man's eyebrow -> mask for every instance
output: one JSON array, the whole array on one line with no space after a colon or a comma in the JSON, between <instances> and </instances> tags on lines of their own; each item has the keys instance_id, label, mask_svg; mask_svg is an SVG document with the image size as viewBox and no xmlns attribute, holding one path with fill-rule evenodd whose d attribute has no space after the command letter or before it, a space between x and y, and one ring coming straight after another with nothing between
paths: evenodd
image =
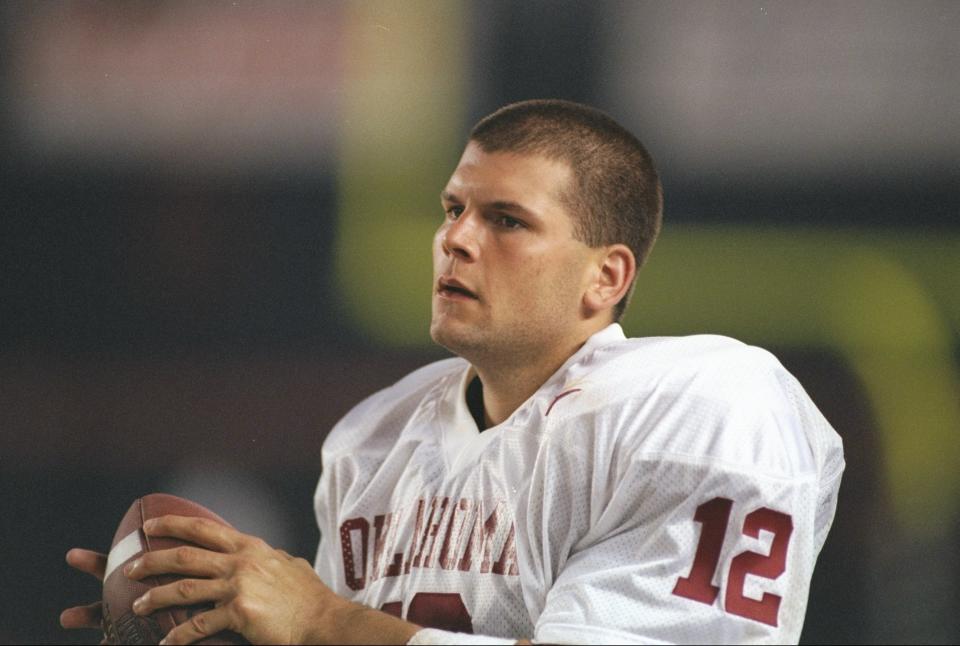
<instances>
[{"instance_id":1,"label":"man's eyebrow","mask_svg":"<svg viewBox=\"0 0 960 646\"><path fill-rule=\"evenodd\" d=\"M490 204L490 208L497 210L518 211L527 214L534 215L531 211L519 203L507 201L497 201Z\"/></svg>"},{"instance_id":2,"label":"man's eyebrow","mask_svg":"<svg viewBox=\"0 0 960 646\"><path fill-rule=\"evenodd\" d=\"M486 207L494 210L511 211L519 212L528 215L535 215L532 211L520 204L512 201L499 200L485 205ZM441 200L452 203L463 204L462 200L454 194L446 190L442 190L440 194Z\"/></svg>"}]
</instances>

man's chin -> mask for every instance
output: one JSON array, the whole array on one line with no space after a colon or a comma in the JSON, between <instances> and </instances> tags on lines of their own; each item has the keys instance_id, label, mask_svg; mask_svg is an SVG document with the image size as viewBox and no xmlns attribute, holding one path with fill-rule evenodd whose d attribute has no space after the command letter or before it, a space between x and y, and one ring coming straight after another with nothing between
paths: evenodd
<instances>
[{"instance_id":1,"label":"man's chin","mask_svg":"<svg viewBox=\"0 0 960 646\"><path fill-rule=\"evenodd\" d=\"M481 342L479 331L474 326L444 318L442 321L431 321L430 334L433 341L453 353L462 356L472 353Z\"/></svg>"}]
</instances>

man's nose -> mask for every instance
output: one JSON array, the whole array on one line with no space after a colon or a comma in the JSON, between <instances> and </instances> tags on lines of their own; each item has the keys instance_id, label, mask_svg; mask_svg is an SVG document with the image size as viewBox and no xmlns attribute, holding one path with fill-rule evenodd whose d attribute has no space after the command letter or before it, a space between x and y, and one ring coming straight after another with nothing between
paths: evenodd
<instances>
[{"instance_id":1,"label":"man's nose","mask_svg":"<svg viewBox=\"0 0 960 646\"><path fill-rule=\"evenodd\" d=\"M452 255L460 259L468 261L476 260L478 252L476 216L465 210L456 221L451 222L444 233L441 243L445 255Z\"/></svg>"}]
</instances>

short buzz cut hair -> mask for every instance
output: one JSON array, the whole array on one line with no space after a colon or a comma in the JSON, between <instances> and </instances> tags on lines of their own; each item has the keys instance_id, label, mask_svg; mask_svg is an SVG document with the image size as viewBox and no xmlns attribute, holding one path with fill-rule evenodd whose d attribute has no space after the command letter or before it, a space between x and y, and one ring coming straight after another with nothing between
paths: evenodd
<instances>
[{"instance_id":1,"label":"short buzz cut hair","mask_svg":"<svg viewBox=\"0 0 960 646\"><path fill-rule=\"evenodd\" d=\"M651 157L638 139L606 114L594 108L569 101L551 99L522 101L505 106L479 121L471 131L469 139L486 152L504 152L537 155L570 164L574 177L574 184L562 198L574 221L574 236L593 248L618 243L626 244L634 254L638 270L645 262L661 228L663 203L661 183ZM633 292L634 284L613 310L614 321L620 321Z\"/></svg>"}]
</instances>

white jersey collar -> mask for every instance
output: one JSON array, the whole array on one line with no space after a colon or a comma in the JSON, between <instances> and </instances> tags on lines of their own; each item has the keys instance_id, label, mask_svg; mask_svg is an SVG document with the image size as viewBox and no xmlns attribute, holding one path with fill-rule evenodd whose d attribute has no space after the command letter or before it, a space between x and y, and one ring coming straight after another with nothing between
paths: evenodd
<instances>
[{"instance_id":1,"label":"white jersey collar","mask_svg":"<svg viewBox=\"0 0 960 646\"><path fill-rule=\"evenodd\" d=\"M626 339L622 327L616 322L592 335L548 380L505 421L480 433L466 401L467 387L477 374L474 368L469 365L455 378L448 380L439 409L444 448L448 460L454 460L469 444L473 450L480 448L475 445L479 435L484 445L505 428L527 426L532 415L546 415L552 400L567 389L573 388L587 370L590 360L598 349Z\"/></svg>"}]
</instances>

